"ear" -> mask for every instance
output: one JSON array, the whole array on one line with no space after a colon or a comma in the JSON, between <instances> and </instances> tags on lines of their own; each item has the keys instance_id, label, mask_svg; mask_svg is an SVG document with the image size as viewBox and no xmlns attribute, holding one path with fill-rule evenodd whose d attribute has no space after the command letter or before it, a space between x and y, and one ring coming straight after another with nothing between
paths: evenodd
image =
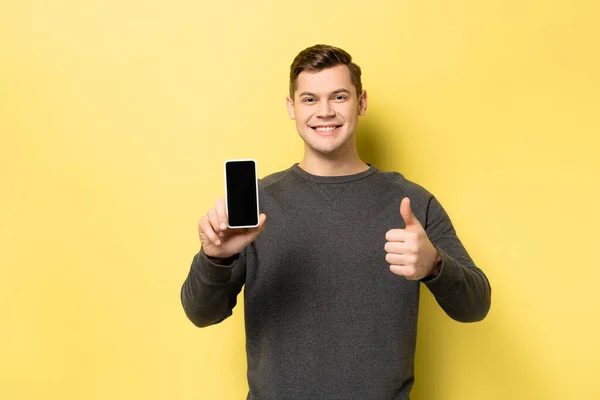
<instances>
[{"instance_id":1,"label":"ear","mask_svg":"<svg viewBox=\"0 0 600 400\"><path fill-rule=\"evenodd\" d=\"M367 106L368 98L367 93L364 89L359 97L359 116L361 116L365 115L367 108Z\"/></svg>"},{"instance_id":2,"label":"ear","mask_svg":"<svg viewBox=\"0 0 600 400\"><path fill-rule=\"evenodd\" d=\"M294 102L293 101L291 98L292 97L287 96L286 98L287 108L290 119L295 120Z\"/></svg>"}]
</instances>

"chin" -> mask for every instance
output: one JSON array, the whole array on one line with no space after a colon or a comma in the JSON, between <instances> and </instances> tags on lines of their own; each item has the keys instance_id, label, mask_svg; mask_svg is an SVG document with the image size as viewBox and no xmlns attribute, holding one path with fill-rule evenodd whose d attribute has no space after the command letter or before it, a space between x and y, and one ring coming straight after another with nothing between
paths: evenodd
<instances>
[{"instance_id":1,"label":"chin","mask_svg":"<svg viewBox=\"0 0 600 400\"><path fill-rule=\"evenodd\" d=\"M343 146L339 144L335 144L330 146L325 146L321 145L321 146L308 143L307 142L308 147L313 151L319 153L323 155L332 155L338 152L342 149Z\"/></svg>"},{"instance_id":2,"label":"chin","mask_svg":"<svg viewBox=\"0 0 600 400\"><path fill-rule=\"evenodd\" d=\"M337 152L341 150L345 147L351 142L351 138L341 138L339 135L327 137L314 137L315 133L310 131L306 132L300 135L304 142L307 147L314 152L319 153L325 155L330 155Z\"/></svg>"}]
</instances>

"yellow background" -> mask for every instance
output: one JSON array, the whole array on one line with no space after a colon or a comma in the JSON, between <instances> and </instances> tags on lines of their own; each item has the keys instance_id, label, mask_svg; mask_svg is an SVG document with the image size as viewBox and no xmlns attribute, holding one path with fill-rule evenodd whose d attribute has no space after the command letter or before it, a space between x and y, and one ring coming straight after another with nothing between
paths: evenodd
<instances>
[{"instance_id":1,"label":"yellow background","mask_svg":"<svg viewBox=\"0 0 600 400\"><path fill-rule=\"evenodd\" d=\"M359 128L359 146L365 160L385 170L397 170L432 191L447 209L473 258L486 272L493 286L492 310L485 322L460 325L446 317L425 289L423 294L416 363L415 400L513 399L600 399L599 257L597 243L600 238L599 148L600 122L600 7L597 1L498 0L342 1L230 1L2 0L0 4L0 399L243 399L246 392L242 306L223 324L199 330L184 317L178 294L198 245L196 222L223 193L222 163L226 158L254 157L262 176L288 167L302 156L302 144L285 112L288 67L298 50L317 43L333 44L348 50L363 69L364 85L370 96L369 109Z\"/></svg>"}]
</instances>

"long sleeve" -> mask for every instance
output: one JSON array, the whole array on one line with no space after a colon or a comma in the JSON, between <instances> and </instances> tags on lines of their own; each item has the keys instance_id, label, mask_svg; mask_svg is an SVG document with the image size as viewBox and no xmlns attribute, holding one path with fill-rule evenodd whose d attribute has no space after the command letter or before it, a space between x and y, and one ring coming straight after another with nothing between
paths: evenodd
<instances>
[{"instance_id":1,"label":"long sleeve","mask_svg":"<svg viewBox=\"0 0 600 400\"><path fill-rule=\"evenodd\" d=\"M194 258L188 275L181 288L181 299L184 310L188 318L198 327L204 327L219 323L231 315L237 301L237 297L245 281L245 262L243 253L229 265L219 265L210 260L202 250L194 256Z\"/></svg>"},{"instance_id":2,"label":"long sleeve","mask_svg":"<svg viewBox=\"0 0 600 400\"><path fill-rule=\"evenodd\" d=\"M439 275L433 279L424 282L446 314L455 320L462 322L474 322L482 320L487 314L490 308L491 300L491 288L488 280L483 271L476 266L457 236L455 230L449 217L439 202L433 196L429 203L427 213L426 232L433 245L437 248L442 260L442 266Z\"/></svg>"}]
</instances>

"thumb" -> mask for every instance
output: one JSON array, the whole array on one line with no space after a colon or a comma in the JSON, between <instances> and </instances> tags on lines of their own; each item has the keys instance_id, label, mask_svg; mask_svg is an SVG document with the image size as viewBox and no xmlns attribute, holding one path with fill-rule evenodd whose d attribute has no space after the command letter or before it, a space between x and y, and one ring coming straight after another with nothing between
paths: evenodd
<instances>
[{"instance_id":1,"label":"thumb","mask_svg":"<svg viewBox=\"0 0 600 400\"><path fill-rule=\"evenodd\" d=\"M261 213L259 217L259 226L251 229L249 237L250 237L250 241L254 241L259 234L261 233L265 226L266 216L266 214L262 213Z\"/></svg>"},{"instance_id":2,"label":"thumb","mask_svg":"<svg viewBox=\"0 0 600 400\"><path fill-rule=\"evenodd\" d=\"M420 223L415 216L412 211L410 205L410 198L406 197L402 199L400 206L400 213L406 225L406 229L413 227L422 227Z\"/></svg>"},{"instance_id":3,"label":"thumb","mask_svg":"<svg viewBox=\"0 0 600 400\"><path fill-rule=\"evenodd\" d=\"M264 228L264 226L266 219L266 214L262 213L261 213L259 217L259 225L257 229L258 229L260 233Z\"/></svg>"}]
</instances>

